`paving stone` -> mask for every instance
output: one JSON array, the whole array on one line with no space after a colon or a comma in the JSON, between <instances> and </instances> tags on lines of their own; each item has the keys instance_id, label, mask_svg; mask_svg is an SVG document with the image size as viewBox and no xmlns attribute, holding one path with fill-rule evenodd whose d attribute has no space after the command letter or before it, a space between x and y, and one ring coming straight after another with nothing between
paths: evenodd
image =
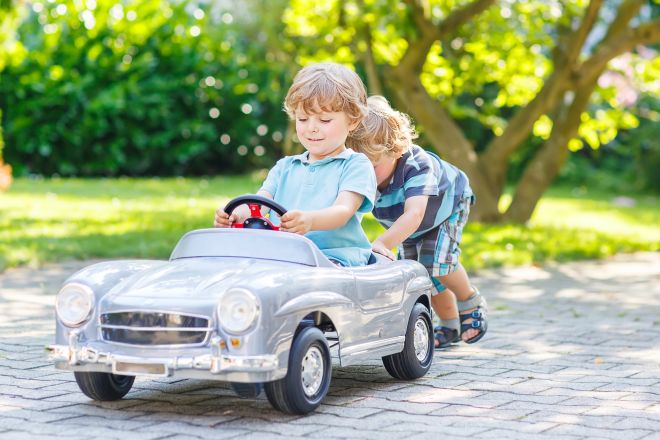
<instances>
[{"instance_id":1,"label":"paving stone","mask_svg":"<svg viewBox=\"0 0 660 440\"><path fill-rule=\"evenodd\" d=\"M571 414L547 411L539 411L519 419L526 422L539 423L544 422L558 424L565 424L578 425L593 428L606 428L621 429L621 423L624 417L618 416L595 416L591 415L587 412L580 414Z\"/></svg>"},{"instance_id":2,"label":"paving stone","mask_svg":"<svg viewBox=\"0 0 660 440\"><path fill-rule=\"evenodd\" d=\"M557 437L561 437L564 435L578 435L591 438L598 437L618 440L624 438L633 440L640 439L649 435L653 431L638 429L627 429L623 430L610 428L593 428L575 424L560 424L550 429L546 433Z\"/></svg>"},{"instance_id":3,"label":"paving stone","mask_svg":"<svg viewBox=\"0 0 660 440\"><path fill-rule=\"evenodd\" d=\"M321 413L337 416L344 419L361 419L374 414L382 412L382 410L378 408L361 408L345 405L334 405L327 402L326 398L317 411Z\"/></svg>"},{"instance_id":4,"label":"paving stone","mask_svg":"<svg viewBox=\"0 0 660 440\"><path fill-rule=\"evenodd\" d=\"M240 440L273 440L308 439L313 436L303 436L289 435L291 434L284 435L269 433L266 435L262 432L251 432L249 433L240 435ZM169 436L167 440L170 440Z\"/></svg>"},{"instance_id":5,"label":"paving stone","mask_svg":"<svg viewBox=\"0 0 660 440\"><path fill-rule=\"evenodd\" d=\"M353 419L342 419L339 417L322 414L312 414L309 418L310 423L296 423L301 419L283 423L277 423L246 417L219 423L214 427L225 429L231 429L262 432L267 434L266 438L272 434L287 435L304 436L318 431L319 426L343 426L336 423L334 424L324 423L323 420L329 417L335 420L355 420Z\"/></svg>"},{"instance_id":6,"label":"paving stone","mask_svg":"<svg viewBox=\"0 0 660 440\"><path fill-rule=\"evenodd\" d=\"M4 426L3 419L15 419L22 420L29 423L50 423L50 422L66 420L79 417L79 414L71 413L58 413L43 411L28 410L14 407L11 409L5 408L0 411L0 427Z\"/></svg>"},{"instance_id":7,"label":"paving stone","mask_svg":"<svg viewBox=\"0 0 660 440\"><path fill-rule=\"evenodd\" d=\"M179 421L171 421L152 426L138 429L133 432L139 435L157 433L171 433L176 434L185 433L193 436L197 436L202 438L225 439L235 438L246 434L250 432L249 430L227 429L220 425L217 427L203 427Z\"/></svg>"},{"instance_id":8,"label":"paving stone","mask_svg":"<svg viewBox=\"0 0 660 440\"><path fill-rule=\"evenodd\" d=\"M597 408L597 405L580 405L576 404L572 405L568 405L564 402L560 405L552 404L532 403L524 401L513 401L497 406L497 410L531 410L545 412L556 412L566 414L581 414Z\"/></svg>"},{"instance_id":9,"label":"paving stone","mask_svg":"<svg viewBox=\"0 0 660 440\"><path fill-rule=\"evenodd\" d=\"M577 435L563 434L559 437L555 435L546 433L526 433L522 434L516 430L500 429L492 429L479 434L479 440L494 439L494 440L511 439L538 440L553 440L557 439L566 440L582 440L586 438L581 435ZM590 440L598 440L600 437L589 437Z\"/></svg>"},{"instance_id":10,"label":"paving stone","mask_svg":"<svg viewBox=\"0 0 660 440\"><path fill-rule=\"evenodd\" d=\"M464 405L453 404L432 412L428 415L449 416L453 416L474 417L475 422L482 418L500 420L520 420L528 415L539 411L527 403L525 408L511 409L504 409L501 407L491 408L487 408Z\"/></svg>"},{"instance_id":11,"label":"paving stone","mask_svg":"<svg viewBox=\"0 0 660 440\"><path fill-rule=\"evenodd\" d=\"M200 415L191 415L189 414L185 416L185 422L193 425L210 427L218 425L222 423L235 420L241 416L234 415L221 415L204 413ZM182 419L180 414L164 412L158 412L156 413L145 413L142 415L134 415L129 420L147 423L162 423Z\"/></svg>"}]
</instances>

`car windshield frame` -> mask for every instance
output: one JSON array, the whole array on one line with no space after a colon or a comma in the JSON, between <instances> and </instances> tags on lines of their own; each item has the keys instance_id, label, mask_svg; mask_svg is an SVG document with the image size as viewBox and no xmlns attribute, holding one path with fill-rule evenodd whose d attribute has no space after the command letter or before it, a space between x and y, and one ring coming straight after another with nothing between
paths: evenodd
<instances>
[{"instance_id":1,"label":"car windshield frame","mask_svg":"<svg viewBox=\"0 0 660 440\"><path fill-rule=\"evenodd\" d=\"M274 231L222 228L216 228L190 231L179 240L170 257L170 261L187 258L214 257L247 258L285 262L315 267L327 265L319 258L320 252L309 239L299 235Z\"/></svg>"}]
</instances>

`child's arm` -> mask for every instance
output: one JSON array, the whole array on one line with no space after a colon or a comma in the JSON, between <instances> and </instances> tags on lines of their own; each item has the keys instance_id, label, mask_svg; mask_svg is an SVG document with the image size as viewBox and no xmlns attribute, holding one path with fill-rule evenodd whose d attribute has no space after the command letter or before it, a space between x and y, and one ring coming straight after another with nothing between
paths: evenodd
<instances>
[{"instance_id":1,"label":"child's arm","mask_svg":"<svg viewBox=\"0 0 660 440\"><path fill-rule=\"evenodd\" d=\"M281 219L281 230L302 235L312 230L329 230L338 228L346 224L351 217L356 213L362 203L364 196L350 191L341 191L334 202L333 206L319 210L311 211L289 210Z\"/></svg>"},{"instance_id":2,"label":"child's arm","mask_svg":"<svg viewBox=\"0 0 660 440\"><path fill-rule=\"evenodd\" d=\"M394 259L394 255L390 250L400 244L418 229L424 217L428 200L428 196L414 196L406 199L404 206L404 213L381 235L371 244L374 251L389 258Z\"/></svg>"}]
</instances>

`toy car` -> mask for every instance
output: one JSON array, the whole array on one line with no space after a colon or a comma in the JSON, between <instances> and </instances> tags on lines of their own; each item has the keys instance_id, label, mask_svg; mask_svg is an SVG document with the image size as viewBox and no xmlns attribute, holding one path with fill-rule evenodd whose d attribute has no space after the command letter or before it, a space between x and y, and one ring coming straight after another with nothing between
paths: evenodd
<instances>
[{"instance_id":1,"label":"toy car","mask_svg":"<svg viewBox=\"0 0 660 440\"><path fill-rule=\"evenodd\" d=\"M421 377L429 370L433 357L433 336L430 311L432 284L424 267L415 261L392 261L383 259L363 267L340 267L328 260L311 240L299 235L276 231L277 227L261 214L259 206L267 206L281 216L287 211L268 198L250 195L233 199L225 209L229 213L238 205L248 203L252 216L236 227L194 230L182 236L168 261L136 260L102 262L84 268L67 279L56 297L56 343L46 348L57 368L73 371L80 390L94 400L118 400L129 392L136 376L208 379L230 382L240 396L256 396L262 384L270 403L282 412L303 414L314 410L326 396L331 379L332 358L329 344L336 344L339 364L343 366L380 355L387 371L395 378L409 380Z\"/></svg>"}]
</instances>

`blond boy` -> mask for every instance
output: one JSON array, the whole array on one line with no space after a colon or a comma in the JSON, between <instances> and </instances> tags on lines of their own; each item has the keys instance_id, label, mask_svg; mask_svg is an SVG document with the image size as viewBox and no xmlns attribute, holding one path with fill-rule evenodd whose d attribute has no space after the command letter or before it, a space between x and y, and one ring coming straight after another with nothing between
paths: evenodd
<instances>
[{"instance_id":1,"label":"blond boy","mask_svg":"<svg viewBox=\"0 0 660 440\"><path fill-rule=\"evenodd\" d=\"M461 235L474 199L467 176L459 169L411 142L416 136L408 116L391 108L386 99L381 96L373 96L368 99L369 114L362 123L349 137L346 144L351 148L367 155L373 164L376 176L378 192L373 214L387 230L372 243L373 251L394 259L394 254L389 250L398 246L400 258L416 259L426 267L437 290L431 299L433 308L442 320L442 325L435 328L436 348L443 348L461 339L467 343L474 343L483 337L487 329L486 303L477 289L472 286L465 270L459 261Z\"/></svg>"},{"instance_id":2,"label":"blond boy","mask_svg":"<svg viewBox=\"0 0 660 440\"><path fill-rule=\"evenodd\" d=\"M297 136L306 151L299 155L284 157L271 169L258 194L273 199L289 211L280 219L282 231L304 235L313 241L325 255L337 264L345 266L366 265L371 255L371 246L360 224L361 214L372 211L376 188L373 167L367 157L346 148L345 141L350 132L356 128L368 113L365 87L357 74L344 66L332 63L320 63L305 67L295 77L285 99L284 108L291 118L295 119ZM232 223L245 220L249 213L245 206L228 215L221 209L216 210L215 227L229 227Z\"/></svg>"}]
</instances>

